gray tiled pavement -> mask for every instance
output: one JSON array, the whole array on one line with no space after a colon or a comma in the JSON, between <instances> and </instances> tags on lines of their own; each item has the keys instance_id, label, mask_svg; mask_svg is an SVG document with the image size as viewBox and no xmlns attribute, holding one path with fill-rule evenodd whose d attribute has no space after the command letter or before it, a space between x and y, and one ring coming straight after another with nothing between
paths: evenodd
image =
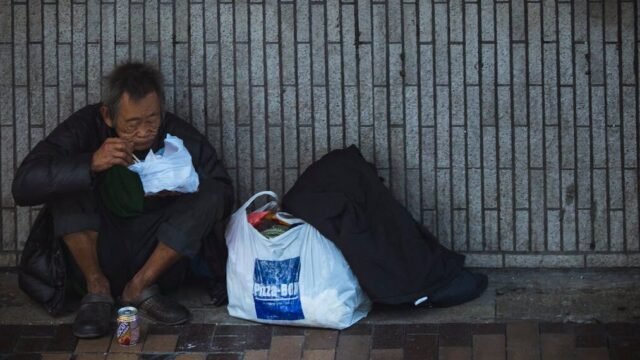
<instances>
[{"instance_id":1,"label":"gray tiled pavement","mask_svg":"<svg viewBox=\"0 0 640 360\"><path fill-rule=\"evenodd\" d=\"M539 270L513 269L507 270L479 269L489 275L489 287L481 298L456 307L443 309L403 308L388 306L378 306L361 322L374 324L397 323L486 323L519 321L568 322L588 323L597 322L640 322L640 287L640 269L610 270ZM52 318L36 304L32 302L18 289L16 273L0 273L0 324L60 324L73 322L73 315ZM224 307L214 307L203 288L196 286L188 286L173 295L194 313L193 323L224 324L248 324L248 322L230 317Z\"/></svg>"},{"instance_id":2,"label":"gray tiled pavement","mask_svg":"<svg viewBox=\"0 0 640 360\"><path fill-rule=\"evenodd\" d=\"M427 309L378 307L365 319L344 331L261 325L228 317L225 307L213 308L201 288L189 287L174 295L192 310L194 317L190 324L174 327L153 325L142 319L142 343L133 347L121 347L109 336L94 340L78 340L72 334L70 325L73 315L53 320L18 290L15 274L0 272L0 359L75 359L96 358L105 359L355 359L570 359L637 359L640 354L640 291L637 286L640 281L640 270L485 270L490 279L489 289L481 298L463 305L446 309Z\"/></svg>"}]
</instances>

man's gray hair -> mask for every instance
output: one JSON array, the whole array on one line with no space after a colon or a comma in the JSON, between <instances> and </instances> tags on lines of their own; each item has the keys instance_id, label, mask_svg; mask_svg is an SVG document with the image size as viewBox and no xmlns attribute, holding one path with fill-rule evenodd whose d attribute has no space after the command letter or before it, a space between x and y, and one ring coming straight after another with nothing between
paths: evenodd
<instances>
[{"instance_id":1,"label":"man's gray hair","mask_svg":"<svg viewBox=\"0 0 640 360\"><path fill-rule=\"evenodd\" d=\"M150 93L155 92L159 98L161 109L161 116L164 117L164 106L165 102L164 91L164 80L162 75L157 69L150 65L138 62L128 62L118 66L108 75L103 92L103 98L102 103L108 108L110 116L114 121L119 111L120 100L122 95L126 92L135 101L143 98Z\"/></svg>"}]
</instances>

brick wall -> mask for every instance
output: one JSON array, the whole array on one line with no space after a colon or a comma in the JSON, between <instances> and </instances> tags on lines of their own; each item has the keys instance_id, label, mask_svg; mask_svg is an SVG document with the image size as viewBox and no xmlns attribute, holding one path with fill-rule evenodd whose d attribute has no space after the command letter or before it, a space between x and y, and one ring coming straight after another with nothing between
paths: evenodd
<instances>
[{"instance_id":1,"label":"brick wall","mask_svg":"<svg viewBox=\"0 0 640 360\"><path fill-rule=\"evenodd\" d=\"M130 1L0 1L0 103L2 226L1 266L15 265L37 209L15 207L10 190L14 170L32 147L77 108L100 100L100 79L123 59L141 59L158 65L167 80L168 107L206 133L223 158L235 182L238 197L242 201L258 190L271 189L283 194L310 163L332 149L356 143L368 160L374 162L397 198L447 246L468 254L471 265L495 267L557 267L640 266L638 211L638 71L640 6L634 1L543 0L481 1L335 1Z\"/></svg>"}]
</instances>

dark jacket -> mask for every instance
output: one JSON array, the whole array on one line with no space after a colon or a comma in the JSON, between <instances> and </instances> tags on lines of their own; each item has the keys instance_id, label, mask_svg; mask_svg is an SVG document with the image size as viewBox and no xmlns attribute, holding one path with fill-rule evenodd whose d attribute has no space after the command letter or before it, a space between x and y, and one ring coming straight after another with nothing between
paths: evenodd
<instances>
[{"instance_id":1,"label":"dark jacket","mask_svg":"<svg viewBox=\"0 0 640 360\"><path fill-rule=\"evenodd\" d=\"M28 154L18 169L14 179L12 190L16 204L23 206L45 204L32 228L22 255L19 271L19 283L21 288L35 300L43 304L50 313L56 314L64 309L65 272L64 249L60 239L54 239L50 211L46 204L73 193L92 191L95 182L90 170L92 155L108 137L116 136L114 130L106 125L99 112L100 104L87 106L73 114L56 128ZM220 184L228 195L227 200L233 202L233 193L231 180L208 140L193 127L173 114L167 112L153 147L154 152L160 148L167 133L177 136L183 140L192 157L193 164L201 180L208 179Z\"/></svg>"},{"instance_id":2,"label":"dark jacket","mask_svg":"<svg viewBox=\"0 0 640 360\"><path fill-rule=\"evenodd\" d=\"M355 146L344 149L332 151L307 168L283 199L283 208L310 223L339 248L365 291L374 302L393 304L411 303L449 282L460 272L465 258L441 246L435 236L414 220L404 206L395 200L379 178L375 167L366 161Z\"/></svg>"}]
</instances>

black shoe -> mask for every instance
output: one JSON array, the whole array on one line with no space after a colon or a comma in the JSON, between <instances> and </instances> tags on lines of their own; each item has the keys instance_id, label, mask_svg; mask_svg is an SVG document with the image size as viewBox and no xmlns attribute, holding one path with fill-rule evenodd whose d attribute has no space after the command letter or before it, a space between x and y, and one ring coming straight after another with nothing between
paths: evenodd
<instances>
[{"instance_id":1,"label":"black shoe","mask_svg":"<svg viewBox=\"0 0 640 360\"><path fill-rule=\"evenodd\" d=\"M222 281L210 280L206 285L206 289L211 301L214 306L219 307L228 304L228 296L226 286L226 281Z\"/></svg>"},{"instance_id":2,"label":"black shoe","mask_svg":"<svg viewBox=\"0 0 640 360\"><path fill-rule=\"evenodd\" d=\"M160 294L158 285L153 285L142 292L141 296L130 303L130 305L135 306L142 315L156 322L166 325L177 325L190 321L191 315L188 309L179 303L161 294Z\"/></svg>"},{"instance_id":3,"label":"black shoe","mask_svg":"<svg viewBox=\"0 0 640 360\"><path fill-rule=\"evenodd\" d=\"M114 300L110 295L89 293L82 298L81 305L78 311L72 327L73 334L79 338L96 338L106 335L110 329L110 321L112 316Z\"/></svg>"},{"instance_id":4,"label":"black shoe","mask_svg":"<svg viewBox=\"0 0 640 360\"><path fill-rule=\"evenodd\" d=\"M448 307L458 305L470 301L479 297L486 289L488 285L488 279L486 275L478 273L473 273L468 270L463 269L449 284L435 291L428 299L428 306L437 307Z\"/></svg>"}]
</instances>

